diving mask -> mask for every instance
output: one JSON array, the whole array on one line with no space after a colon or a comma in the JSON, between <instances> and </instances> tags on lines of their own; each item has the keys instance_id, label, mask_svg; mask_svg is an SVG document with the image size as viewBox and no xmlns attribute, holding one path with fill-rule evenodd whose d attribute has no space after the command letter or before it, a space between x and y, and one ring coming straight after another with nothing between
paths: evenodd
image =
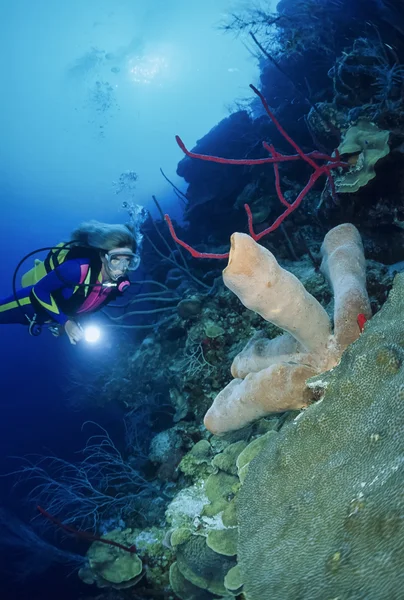
<instances>
[{"instance_id":1,"label":"diving mask","mask_svg":"<svg viewBox=\"0 0 404 600\"><path fill-rule=\"evenodd\" d=\"M140 257L128 249L116 249L118 250L113 250L105 254L105 258L107 262L109 269L113 272L117 272L124 273L130 270L135 270L138 268L140 261Z\"/></svg>"}]
</instances>

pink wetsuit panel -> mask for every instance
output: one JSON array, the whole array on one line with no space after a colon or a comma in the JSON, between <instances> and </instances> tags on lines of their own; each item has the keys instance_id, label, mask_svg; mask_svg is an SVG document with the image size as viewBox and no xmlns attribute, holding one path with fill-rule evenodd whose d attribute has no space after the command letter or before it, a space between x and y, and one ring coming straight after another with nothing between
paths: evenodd
<instances>
[{"instance_id":1,"label":"pink wetsuit panel","mask_svg":"<svg viewBox=\"0 0 404 600\"><path fill-rule=\"evenodd\" d=\"M112 288L103 288L100 286L95 286L92 290L82 305L78 310L77 313L80 313L94 311L98 306L104 302L106 298L109 294Z\"/></svg>"},{"instance_id":2,"label":"pink wetsuit panel","mask_svg":"<svg viewBox=\"0 0 404 600\"><path fill-rule=\"evenodd\" d=\"M103 303L111 291L112 288L107 287L105 288L101 287L101 285L94 286L82 305L77 311L77 313L90 312L95 310L99 305ZM83 283L87 275L89 266L85 264L81 266L81 272L80 283Z\"/></svg>"}]
</instances>

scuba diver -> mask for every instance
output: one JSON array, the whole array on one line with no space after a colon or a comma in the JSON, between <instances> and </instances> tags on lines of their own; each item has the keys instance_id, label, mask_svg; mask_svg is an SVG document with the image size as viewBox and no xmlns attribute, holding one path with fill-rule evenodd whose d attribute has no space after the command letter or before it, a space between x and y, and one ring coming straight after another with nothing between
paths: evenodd
<instances>
[{"instance_id":1,"label":"scuba diver","mask_svg":"<svg viewBox=\"0 0 404 600\"><path fill-rule=\"evenodd\" d=\"M8 324L15 323L28 325L30 335L38 335L44 325L49 327L54 336L59 336L65 332L73 345L83 339L84 331L77 320L82 315L98 311L122 294L131 285L127 275L130 270L134 270L139 266L140 258L136 253L137 245L135 234L130 225L112 225L94 221L90 221L80 225L72 234L72 241L40 250L50 250L44 261L36 260L33 268L22 276L21 281L22 288L17 290L16 281L17 271L25 259L39 251L30 252L19 264L14 274L13 283L13 294L7 298L0 299L0 324Z\"/></svg>"}]
</instances>

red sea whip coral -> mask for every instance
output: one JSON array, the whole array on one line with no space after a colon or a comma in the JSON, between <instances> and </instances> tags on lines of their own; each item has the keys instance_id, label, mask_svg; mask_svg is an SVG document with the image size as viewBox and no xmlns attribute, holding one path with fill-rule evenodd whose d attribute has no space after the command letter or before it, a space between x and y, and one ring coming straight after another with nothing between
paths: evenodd
<instances>
[{"instance_id":1,"label":"red sea whip coral","mask_svg":"<svg viewBox=\"0 0 404 600\"><path fill-rule=\"evenodd\" d=\"M250 165L273 164L275 176L275 185L278 197L281 203L285 208L284 212L276 218L272 224L259 233L254 233L252 212L248 204L243 205L247 213L249 234L257 242L266 235L277 229L286 218L299 207L303 199L322 175L327 177L333 196L335 196L335 188L330 169L349 166L341 160L337 149L334 156L329 156L318 151L314 151L306 154L292 139L283 128L269 107L264 97L254 86L250 84L251 88L260 99L265 110L278 130L294 149L297 154L287 155L277 152L273 145L263 142L263 146L269 153L271 157L258 159L230 159L194 153L188 150L179 136L175 136L177 143L188 157L215 163L234 165ZM311 166L314 170L307 183L293 202L287 201L282 192L280 184L279 163L289 161L302 160ZM187 250L194 258L210 258L227 259L230 253L220 254L199 252L177 237L170 216L166 213L165 218L174 241ZM324 161L320 165L315 161Z\"/></svg>"}]
</instances>

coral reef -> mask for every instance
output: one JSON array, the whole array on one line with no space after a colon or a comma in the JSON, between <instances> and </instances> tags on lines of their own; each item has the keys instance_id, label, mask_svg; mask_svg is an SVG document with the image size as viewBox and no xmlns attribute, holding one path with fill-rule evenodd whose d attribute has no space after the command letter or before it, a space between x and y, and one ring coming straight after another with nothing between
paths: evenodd
<instances>
[{"instance_id":1,"label":"coral reef","mask_svg":"<svg viewBox=\"0 0 404 600\"><path fill-rule=\"evenodd\" d=\"M154 434L147 469L148 477L160 479L163 510L154 511L150 499L139 503L120 530L112 532L104 518L108 538L120 541L126 546L136 546L136 554L130 554L118 548L101 548L95 541L88 551L86 565L80 572L84 581L106 588L103 600L114 598L113 589L117 588L119 600L135 597L172 597L173 593L182 600L205 600L239 598L244 586L244 597L248 598L240 535L241 517L240 498L251 506L250 513L255 514L252 503L243 498L244 489L258 490L254 481L249 488L249 478L261 456L299 423L304 423L307 414L323 405L325 400L310 406L296 421L297 410L260 419L246 427L222 437L211 436L201 425L203 413L195 407L200 398L200 373L183 374L183 382L175 379L179 394L187 386L187 420L171 421L170 426ZM148 353L149 368L159 370L166 378L177 372L177 364L188 340L207 340L203 347L214 367L204 383L208 400L218 371L227 378L230 357L236 357L249 338L255 334L255 339L248 347L256 349L256 342L264 345L264 353L249 352L233 365L234 369L249 371L251 362L261 371L261 358L268 359L266 347L276 340L277 352L295 352L304 340L291 344L283 337L277 337L279 330L242 305L230 291L220 288L214 297L201 297L200 310L195 314L176 315L176 327L181 326L186 335L172 341L169 330L162 328L147 336L146 349L161 348L155 355ZM310 263L287 265L305 285L306 289L317 296L327 307L327 312L333 309L337 324L341 317L343 322L338 331L348 332L348 339L343 336L340 341L341 347L352 342L341 308L347 301L344 290L356 290L351 281L349 286L335 285L333 304L326 284ZM326 239L322 250L324 271L331 281L337 282L344 271L344 250L337 230ZM390 276L378 264L370 264L369 288L375 311L385 299L381 286L388 287ZM136 370L136 384L133 389L133 401L150 377L146 370ZM353 352L371 329L376 317L365 326L365 331L357 342L348 348L347 353ZM359 268L353 279L363 289L360 247L356 258ZM357 240L354 236L346 250L355 255ZM338 380L338 371L344 364L345 352L340 365L330 372ZM344 411L339 418L345 425L351 421ZM387 355L382 353L379 360L390 364ZM137 575L133 575L142 562L143 569ZM337 557L331 564L338 563L338 548L334 553ZM207 337L206 333L213 332L217 337ZM134 444L137 437L132 433L130 438ZM379 431L373 431L376 444ZM355 305L356 297L347 299ZM321 374L321 382L329 375ZM142 357L137 353L135 363Z\"/></svg>"},{"instance_id":2,"label":"coral reef","mask_svg":"<svg viewBox=\"0 0 404 600\"><path fill-rule=\"evenodd\" d=\"M260 453L252 462L238 497L239 538L238 556L246 598L250 600L296 598L346 597L397 598L401 595L400 565L404 559L401 522L404 509L402 491L402 403L404 386L404 334L402 316L404 308L404 275L398 275L388 301L377 315L368 323L363 334L343 355L340 365L329 373L314 377L309 386L316 390L321 401L310 407L277 435L269 439Z\"/></svg>"}]
</instances>

